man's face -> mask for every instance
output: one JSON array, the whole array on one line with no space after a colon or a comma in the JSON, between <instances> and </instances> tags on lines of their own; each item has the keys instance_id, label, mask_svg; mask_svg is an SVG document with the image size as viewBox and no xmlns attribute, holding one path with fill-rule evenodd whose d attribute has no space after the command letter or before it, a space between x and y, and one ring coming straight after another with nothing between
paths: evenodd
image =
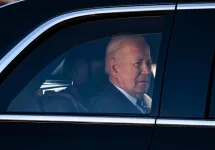
<instances>
[{"instance_id":1,"label":"man's face","mask_svg":"<svg viewBox=\"0 0 215 150\"><path fill-rule=\"evenodd\" d=\"M128 42L120 52L119 52L121 56L120 57L118 64L119 65L118 70L118 79L120 87L126 91L127 92L133 95L141 95L147 93L149 86L150 82L151 68L152 61L151 59L150 50L149 46L141 42Z\"/></svg>"}]
</instances>

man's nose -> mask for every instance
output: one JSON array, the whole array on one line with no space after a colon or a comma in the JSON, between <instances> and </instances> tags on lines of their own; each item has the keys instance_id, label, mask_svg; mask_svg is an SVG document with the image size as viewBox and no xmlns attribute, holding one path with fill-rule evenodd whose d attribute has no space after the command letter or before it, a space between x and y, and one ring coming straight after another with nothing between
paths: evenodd
<instances>
[{"instance_id":1,"label":"man's nose","mask_svg":"<svg viewBox=\"0 0 215 150\"><path fill-rule=\"evenodd\" d=\"M151 69L147 64L143 63L141 70L142 70L141 73L145 75L149 75L151 70Z\"/></svg>"}]
</instances>

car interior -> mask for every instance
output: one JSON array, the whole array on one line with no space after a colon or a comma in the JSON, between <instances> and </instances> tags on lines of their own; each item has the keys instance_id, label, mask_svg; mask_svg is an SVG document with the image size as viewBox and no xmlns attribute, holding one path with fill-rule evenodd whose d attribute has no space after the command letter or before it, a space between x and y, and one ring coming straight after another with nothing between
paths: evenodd
<instances>
[{"instance_id":1,"label":"car interior","mask_svg":"<svg viewBox=\"0 0 215 150\"><path fill-rule=\"evenodd\" d=\"M10 104L7 111L10 112L41 112L40 103L36 102L42 97L46 97L51 95L49 94L55 93L66 90L69 86L74 86L74 75L71 75L77 70L73 69L74 65L73 64L78 60L83 60L87 65L87 72L84 70L84 74L87 74L87 80L84 84L83 89L81 94L82 98L78 100L87 108L94 103L88 100L94 97L103 90L105 86L108 81L108 77L105 72L105 51L107 46L110 39L109 37L103 38L92 41L86 42L70 49L64 54L58 58L50 64L32 80L29 83L18 95ZM144 36L150 47L151 51L151 55L153 62L151 80L149 89L147 94L152 98L153 90L153 85L155 77L156 63L160 45L161 38L161 34L149 34ZM78 65L78 69L82 68L82 65ZM83 75L83 70L78 75ZM81 78L80 78L77 82L80 82ZM49 69L53 67L55 69Z\"/></svg>"}]
</instances>

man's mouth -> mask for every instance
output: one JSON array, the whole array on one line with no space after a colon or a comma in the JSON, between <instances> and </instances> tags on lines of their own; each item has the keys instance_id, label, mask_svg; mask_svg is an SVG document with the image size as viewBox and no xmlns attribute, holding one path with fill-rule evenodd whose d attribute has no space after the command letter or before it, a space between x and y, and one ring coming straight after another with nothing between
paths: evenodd
<instances>
[{"instance_id":1,"label":"man's mouth","mask_svg":"<svg viewBox=\"0 0 215 150\"><path fill-rule=\"evenodd\" d=\"M147 83L149 81L146 80L142 80L144 81L137 81L140 83Z\"/></svg>"}]
</instances>

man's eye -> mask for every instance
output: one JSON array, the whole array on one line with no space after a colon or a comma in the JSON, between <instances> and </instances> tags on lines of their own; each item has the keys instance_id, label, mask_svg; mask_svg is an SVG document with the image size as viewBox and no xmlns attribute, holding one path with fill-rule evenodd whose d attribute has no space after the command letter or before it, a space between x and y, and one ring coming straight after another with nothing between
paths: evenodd
<instances>
[{"instance_id":1,"label":"man's eye","mask_svg":"<svg viewBox=\"0 0 215 150\"><path fill-rule=\"evenodd\" d=\"M141 62L137 62L136 61L135 66L137 66L141 65Z\"/></svg>"}]
</instances>

